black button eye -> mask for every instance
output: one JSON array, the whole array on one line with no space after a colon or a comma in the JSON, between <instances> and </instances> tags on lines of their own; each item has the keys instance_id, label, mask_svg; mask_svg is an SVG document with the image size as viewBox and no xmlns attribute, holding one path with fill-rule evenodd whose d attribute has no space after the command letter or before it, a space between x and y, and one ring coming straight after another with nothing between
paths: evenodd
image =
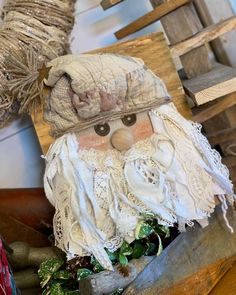
<instances>
[{"instance_id":1,"label":"black button eye","mask_svg":"<svg viewBox=\"0 0 236 295\"><path fill-rule=\"evenodd\" d=\"M95 132L99 135L101 136L105 136L109 134L110 132L110 126L106 123L104 124L99 124L94 127Z\"/></svg>"},{"instance_id":2,"label":"black button eye","mask_svg":"<svg viewBox=\"0 0 236 295\"><path fill-rule=\"evenodd\" d=\"M127 126L131 126L135 124L137 120L136 115L134 114L129 115L125 116L121 119L124 125Z\"/></svg>"}]
</instances>

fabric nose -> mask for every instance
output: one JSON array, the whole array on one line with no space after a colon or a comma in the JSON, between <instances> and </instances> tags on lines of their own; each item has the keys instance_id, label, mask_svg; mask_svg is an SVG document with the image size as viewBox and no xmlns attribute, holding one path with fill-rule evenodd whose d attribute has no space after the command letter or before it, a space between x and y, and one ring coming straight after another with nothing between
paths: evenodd
<instances>
[{"instance_id":1,"label":"fabric nose","mask_svg":"<svg viewBox=\"0 0 236 295\"><path fill-rule=\"evenodd\" d=\"M132 146L134 142L134 138L132 134L129 130L124 128L121 128L117 130L112 134L111 141L112 146L119 151L126 151Z\"/></svg>"}]
</instances>

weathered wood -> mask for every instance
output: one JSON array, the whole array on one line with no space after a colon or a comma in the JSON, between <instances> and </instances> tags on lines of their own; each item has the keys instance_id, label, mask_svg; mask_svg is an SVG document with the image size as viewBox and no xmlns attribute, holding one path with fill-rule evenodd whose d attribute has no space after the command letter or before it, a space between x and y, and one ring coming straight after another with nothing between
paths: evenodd
<instances>
[{"instance_id":1,"label":"weathered wood","mask_svg":"<svg viewBox=\"0 0 236 295\"><path fill-rule=\"evenodd\" d=\"M8 216L1 212L0 215L0 232L1 234L8 244L20 240L27 243L33 247L40 247L49 246L50 244L48 238L44 235L30 227L24 224L9 216Z\"/></svg>"},{"instance_id":2,"label":"weathered wood","mask_svg":"<svg viewBox=\"0 0 236 295\"><path fill-rule=\"evenodd\" d=\"M128 276L125 276L120 272L119 267L115 267L114 272L108 271L104 271L98 274L93 275L88 278L81 281L79 287L80 285L80 291L82 295L92 295L96 294L97 295L110 294L118 288L124 288L128 286L137 276L155 257L143 257L139 259L135 259L130 262L126 268L129 272Z\"/></svg>"},{"instance_id":3,"label":"weathered wood","mask_svg":"<svg viewBox=\"0 0 236 295\"><path fill-rule=\"evenodd\" d=\"M173 45L182 41L186 39L199 32L203 28L195 9L192 3L183 6L165 16L161 18L161 22L167 36L170 42L170 45ZM180 58L186 74L187 78L191 78L210 71L212 67L210 59L208 55L208 51L205 45L202 46L187 53ZM165 0L149 0L154 8L165 2Z\"/></svg>"},{"instance_id":4,"label":"weathered wood","mask_svg":"<svg viewBox=\"0 0 236 295\"><path fill-rule=\"evenodd\" d=\"M163 33L155 33L126 42L120 43L104 48L93 51L90 53L114 53L124 55L129 55L143 59L146 65L165 82L167 88L177 108L182 115L187 118L191 118L191 113L186 100L182 85L173 62L168 45L166 43ZM40 144L44 153L46 153L50 145L53 141L53 139L50 135L50 127L43 119L42 113L39 113L35 121L33 118L35 128L39 139Z\"/></svg>"},{"instance_id":5,"label":"weathered wood","mask_svg":"<svg viewBox=\"0 0 236 295\"><path fill-rule=\"evenodd\" d=\"M216 24L214 24L202 30L191 37L171 47L171 51L173 55L177 55L180 56L185 54L190 51L203 45L204 44L209 42L219 37L220 36L233 30L236 28L236 16L234 16L227 19Z\"/></svg>"},{"instance_id":6,"label":"weathered wood","mask_svg":"<svg viewBox=\"0 0 236 295\"><path fill-rule=\"evenodd\" d=\"M221 279L228 270L231 269L233 264L236 260L236 256L228 259L224 259L212 264L200 270L195 274L188 277L178 282L172 287L165 289L158 290L156 294L154 290L147 293L147 295L192 295L207 295Z\"/></svg>"},{"instance_id":7,"label":"weathered wood","mask_svg":"<svg viewBox=\"0 0 236 295\"><path fill-rule=\"evenodd\" d=\"M214 288L210 293L209 295L235 295L236 293L236 263L234 263L233 267L229 270Z\"/></svg>"},{"instance_id":8,"label":"weathered wood","mask_svg":"<svg viewBox=\"0 0 236 295\"><path fill-rule=\"evenodd\" d=\"M215 145L223 143L232 141L236 139L236 127L232 128L221 130L212 134L208 134L208 138L209 142L213 145Z\"/></svg>"},{"instance_id":9,"label":"weathered wood","mask_svg":"<svg viewBox=\"0 0 236 295\"><path fill-rule=\"evenodd\" d=\"M229 0L194 0L195 7L197 8L198 14L202 22L205 27L215 24L235 15L235 13ZM226 34L222 37L219 38L210 43L216 56L218 61L223 64L230 66L236 67L236 56L235 52L236 36L236 30Z\"/></svg>"},{"instance_id":10,"label":"weathered wood","mask_svg":"<svg viewBox=\"0 0 236 295\"><path fill-rule=\"evenodd\" d=\"M55 210L46 197L43 188L34 188L32 189L0 189L0 214L3 213L14 218L19 221L37 230L45 230L48 226L52 226L53 215Z\"/></svg>"},{"instance_id":11,"label":"weathered wood","mask_svg":"<svg viewBox=\"0 0 236 295\"><path fill-rule=\"evenodd\" d=\"M213 69L209 72L194 78L182 81L186 92L189 96L193 98L197 105L203 104L236 91L236 69L222 65L218 64L213 67Z\"/></svg>"},{"instance_id":12,"label":"weathered wood","mask_svg":"<svg viewBox=\"0 0 236 295\"><path fill-rule=\"evenodd\" d=\"M102 0L101 3L102 8L105 10L106 10L124 1L125 0Z\"/></svg>"},{"instance_id":13,"label":"weathered wood","mask_svg":"<svg viewBox=\"0 0 236 295\"><path fill-rule=\"evenodd\" d=\"M163 252L160 256L155 258L134 281L127 289L123 295L139 294L146 295L163 294L167 295L172 294L178 295L183 294L194 295L199 294L203 295L209 293L210 291L232 265L236 258L236 235L229 232L226 228L220 208L218 207L213 215L210 219L210 225L203 229L196 225L195 228L188 228L186 233L179 235ZM234 212L230 209L227 215L231 225L236 229L236 217ZM184 280L187 279L185 287L184 286ZM204 292L204 285L206 289ZM167 290L171 291L169 294ZM187 289L186 293L184 288Z\"/></svg>"},{"instance_id":14,"label":"weathered wood","mask_svg":"<svg viewBox=\"0 0 236 295\"><path fill-rule=\"evenodd\" d=\"M236 93L233 93L226 96L215 101L210 102L200 106L192 108L193 116L192 120L196 122L202 123L210 119L224 111L235 105L236 105Z\"/></svg>"},{"instance_id":15,"label":"weathered wood","mask_svg":"<svg viewBox=\"0 0 236 295\"><path fill-rule=\"evenodd\" d=\"M143 16L132 22L123 28L119 30L114 35L118 38L116 39L121 39L140 30L157 21L162 17L166 15L180 7L192 1L193 0L170 0L166 2L165 2Z\"/></svg>"}]
</instances>

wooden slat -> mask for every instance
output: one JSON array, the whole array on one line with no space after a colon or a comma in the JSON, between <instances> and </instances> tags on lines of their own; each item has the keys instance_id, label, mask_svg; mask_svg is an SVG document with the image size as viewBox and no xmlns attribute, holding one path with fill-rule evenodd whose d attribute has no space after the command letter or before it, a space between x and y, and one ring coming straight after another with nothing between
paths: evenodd
<instances>
[{"instance_id":1,"label":"wooden slat","mask_svg":"<svg viewBox=\"0 0 236 295\"><path fill-rule=\"evenodd\" d=\"M210 293L209 295L235 295L236 293L236 263L234 263L233 267L229 270Z\"/></svg>"},{"instance_id":2,"label":"wooden slat","mask_svg":"<svg viewBox=\"0 0 236 295\"><path fill-rule=\"evenodd\" d=\"M220 36L233 30L236 28L236 16L227 19L216 24L214 24L202 30L196 34L186 40L179 43L171 47L171 50L172 54L180 56L185 54L189 52L194 49L199 47L206 43L207 43L219 37Z\"/></svg>"},{"instance_id":3,"label":"wooden slat","mask_svg":"<svg viewBox=\"0 0 236 295\"><path fill-rule=\"evenodd\" d=\"M235 13L229 0L194 0L195 7L197 8L198 14L202 22L205 27L218 23L235 15ZM217 39L211 42L211 46L219 62L226 65L236 67L236 56L235 52L236 36L236 31L232 31Z\"/></svg>"},{"instance_id":4,"label":"wooden slat","mask_svg":"<svg viewBox=\"0 0 236 295\"><path fill-rule=\"evenodd\" d=\"M158 20L162 17L182 6L192 1L193 0L170 0L158 6L155 9L136 20L126 26L115 33L115 35L117 39L121 39L144 28Z\"/></svg>"},{"instance_id":5,"label":"wooden slat","mask_svg":"<svg viewBox=\"0 0 236 295\"><path fill-rule=\"evenodd\" d=\"M186 92L196 103L198 105L203 104L236 91L236 69L222 65L218 64L209 72L199 76L192 79L182 81Z\"/></svg>"},{"instance_id":6,"label":"wooden slat","mask_svg":"<svg viewBox=\"0 0 236 295\"><path fill-rule=\"evenodd\" d=\"M226 272L233 264L236 259L236 235L229 232L226 228L222 214L221 209L218 207L215 213L211 217L209 226L203 229L196 225L195 228L188 228L186 233L180 235L165 249L161 255L153 260L125 291L123 295L154 295L159 294L164 295L194 295L198 294L205 295L209 293ZM230 224L236 228L236 216L231 208L227 214Z\"/></svg>"},{"instance_id":7,"label":"wooden slat","mask_svg":"<svg viewBox=\"0 0 236 295\"><path fill-rule=\"evenodd\" d=\"M218 101L213 101L197 107L192 108L193 116L192 120L196 122L202 123L210 119L224 111L233 106L236 105L236 93L232 93L224 97L217 100Z\"/></svg>"},{"instance_id":8,"label":"wooden slat","mask_svg":"<svg viewBox=\"0 0 236 295\"><path fill-rule=\"evenodd\" d=\"M146 65L165 82L168 90L173 99L173 101L181 114L187 118L191 118L191 113L186 101L184 91L171 56L169 48L165 40L163 33L155 33L126 42L115 44L111 46L93 51L90 53L114 53L124 55L129 55L143 59ZM53 141L53 139L50 135L50 126L42 120L42 113L39 113L36 121L34 120L35 129L39 139L40 144L44 153L46 153L50 145Z\"/></svg>"},{"instance_id":9,"label":"wooden slat","mask_svg":"<svg viewBox=\"0 0 236 295\"><path fill-rule=\"evenodd\" d=\"M212 134L208 134L208 137L207 135L209 142L213 145L217 145L223 143L232 141L236 139L236 127L232 128L230 128L225 130L221 130Z\"/></svg>"},{"instance_id":10,"label":"wooden slat","mask_svg":"<svg viewBox=\"0 0 236 295\"><path fill-rule=\"evenodd\" d=\"M216 262L200 270L196 273L178 282L172 287L166 289L158 290L158 291L158 295L203 295L211 294L212 289L221 279L226 274L229 269L231 269L236 260L236 256L233 257L225 260L225 259ZM147 295L156 295L157 293L147 293ZM226 292L224 295L228 295Z\"/></svg>"},{"instance_id":11,"label":"wooden slat","mask_svg":"<svg viewBox=\"0 0 236 295\"><path fill-rule=\"evenodd\" d=\"M172 46L190 37L198 32L203 28L192 2L181 7L165 16L161 18L161 22L167 36L170 42L171 47ZM205 45L204 45L180 57L182 65L183 65L187 78L191 78L210 71L212 67L210 59L208 55L208 50ZM151 4L155 8L165 2L165 0L150 0Z\"/></svg>"},{"instance_id":12,"label":"wooden slat","mask_svg":"<svg viewBox=\"0 0 236 295\"><path fill-rule=\"evenodd\" d=\"M101 3L102 8L105 10L106 10L124 1L125 0L102 0Z\"/></svg>"}]
</instances>

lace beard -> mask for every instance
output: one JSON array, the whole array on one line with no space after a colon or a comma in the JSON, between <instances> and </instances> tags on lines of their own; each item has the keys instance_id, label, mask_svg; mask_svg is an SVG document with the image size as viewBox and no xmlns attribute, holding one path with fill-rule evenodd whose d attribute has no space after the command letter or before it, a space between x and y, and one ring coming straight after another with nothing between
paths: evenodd
<instances>
[{"instance_id":1,"label":"lace beard","mask_svg":"<svg viewBox=\"0 0 236 295\"><path fill-rule=\"evenodd\" d=\"M171 226L177 222L181 231L185 231L185 224L193 225L192 220L197 220L202 225L207 226L207 218L214 210L215 204L214 195L221 194L224 216L225 217L227 206L224 195L229 190L230 184L226 174L217 179L217 169L211 170L212 165L219 166L223 172L225 169L219 161L211 161L211 154L204 153L192 124L181 117L183 121L179 123L178 113L171 107L163 106L150 113L154 130L161 132L137 143L127 153L120 153L115 150L109 150L105 152L92 149L88 150L80 150L75 134L67 134L57 140L47 155L48 164L46 168L45 179L45 190L48 198L56 208L56 213L54 219L54 230L57 246L68 253L68 258L93 254L105 269L112 269L111 263L104 249L105 248L113 252L119 248L124 240L130 243L134 240L134 232L139 219L143 219L142 214L151 213L155 216L160 224ZM174 110L175 117L172 113L172 119L168 121L168 113ZM188 133L193 130L192 136ZM232 229L226 220L227 226ZM221 183L225 182L225 188ZM207 164L205 158L210 162Z\"/></svg>"}]
</instances>

